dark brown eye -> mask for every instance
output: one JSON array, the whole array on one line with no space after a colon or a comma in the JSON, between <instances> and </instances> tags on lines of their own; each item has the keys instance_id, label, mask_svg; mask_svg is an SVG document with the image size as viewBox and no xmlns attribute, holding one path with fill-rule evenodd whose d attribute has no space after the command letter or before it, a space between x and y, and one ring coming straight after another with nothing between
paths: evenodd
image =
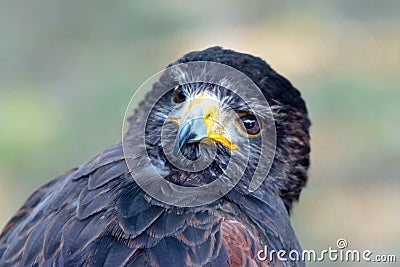
<instances>
[{"instance_id":1,"label":"dark brown eye","mask_svg":"<svg viewBox=\"0 0 400 267\"><path fill-rule=\"evenodd\" d=\"M176 87L173 93L172 102L175 104L183 103L186 99L186 95L184 94L183 89L179 86L177 87Z\"/></svg>"},{"instance_id":2,"label":"dark brown eye","mask_svg":"<svg viewBox=\"0 0 400 267\"><path fill-rule=\"evenodd\" d=\"M256 116L255 116L251 114L245 114L241 116L240 116L239 120L243 128L246 132L247 134L252 135L256 135L260 133L260 126Z\"/></svg>"}]
</instances>

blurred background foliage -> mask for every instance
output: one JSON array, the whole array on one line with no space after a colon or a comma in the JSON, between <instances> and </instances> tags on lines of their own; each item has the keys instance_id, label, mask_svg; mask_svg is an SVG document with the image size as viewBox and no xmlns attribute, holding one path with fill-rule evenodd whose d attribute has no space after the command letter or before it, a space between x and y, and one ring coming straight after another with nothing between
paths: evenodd
<instances>
[{"instance_id":1,"label":"blurred background foliage","mask_svg":"<svg viewBox=\"0 0 400 267\"><path fill-rule=\"evenodd\" d=\"M302 93L307 102L312 122L312 164L309 183L293 213L293 223L304 248L324 249L335 245L337 238L346 238L350 248L370 249L377 253L396 254L400 261L400 183L399 179L400 145L399 139L400 127L400 1L353 0L325 1L312 0L302 1L247 1L241 0L219 1L184 1L170 0L165 1L4 1L0 3L0 227L4 224L34 190L59 174L81 164L110 145L120 141L122 124L125 109L135 89L151 75L187 52L217 45L260 56L266 60L279 72L289 78ZM327 263L309 263L309 266L334 265Z\"/></svg>"}]
</instances>

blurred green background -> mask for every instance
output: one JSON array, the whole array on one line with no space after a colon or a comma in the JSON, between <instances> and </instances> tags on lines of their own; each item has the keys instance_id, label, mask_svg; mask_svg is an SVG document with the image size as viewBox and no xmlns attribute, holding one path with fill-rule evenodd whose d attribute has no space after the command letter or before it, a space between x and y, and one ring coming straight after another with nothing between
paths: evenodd
<instances>
[{"instance_id":1,"label":"blurred green background","mask_svg":"<svg viewBox=\"0 0 400 267\"><path fill-rule=\"evenodd\" d=\"M322 249L334 247L338 238L346 238L350 248L371 249L376 253L395 254L400 262L400 167L400 1L345 0L335 1L192 1L86 1L0 1L0 228L35 189L59 174L81 164L107 147L120 141L123 115L134 90L150 76L187 52L217 45L260 56L269 62L273 68L291 80L301 91L307 103L312 121L312 164L309 183L293 213L293 222L304 249ZM346 265L341 263L308 263L312 266ZM396 266L388 263L380 266ZM364 266L360 263L349 266Z\"/></svg>"}]
</instances>

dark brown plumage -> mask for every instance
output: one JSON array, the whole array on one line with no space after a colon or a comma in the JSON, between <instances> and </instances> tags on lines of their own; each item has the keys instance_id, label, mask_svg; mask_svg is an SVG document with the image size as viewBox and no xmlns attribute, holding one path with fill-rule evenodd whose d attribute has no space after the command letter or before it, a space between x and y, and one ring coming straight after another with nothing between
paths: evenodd
<instances>
[{"instance_id":1,"label":"dark brown plumage","mask_svg":"<svg viewBox=\"0 0 400 267\"><path fill-rule=\"evenodd\" d=\"M5 227L0 236L0 266L188 266L267 266L267 262L259 262L256 257L257 251L266 245L271 249L302 250L290 224L289 214L293 201L297 200L306 181L309 162L309 121L305 104L297 90L284 78L271 69L262 59L213 46L203 51L189 53L173 64L197 61L208 61L220 63L236 68L246 75L259 87L271 106L274 115L277 138L274 162L264 183L254 192L247 191L248 177L254 169L252 163L248 166L243 179L226 195L211 203L195 207L179 207L160 202L143 192L131 175L145 175L140 167L129 171L121 143L107 149L80 167L60 176L37 190ZM159 108L146 120L147 144L148 156L166 172L165 178L181 185L190 185L206 183L216 175L224 170L218 159L223 159L226 148L218 144L218 158L209 168L197 173L189 173L178 169L169 163L162 151L160 138L161 118L156 112L163 112L174 108L170 101L172 94L170 81L161 79L129 119L131 130L127 133L134 135L135 129L141 122L152 101L153 93L160 90L166 92L165 99L158 102ZM268 264L275 266L304 266L302 262L280 262L275 259ZM137 155L136 161L139 167L143 155ZM258 156L254 151L253 158Z\"/></svg>"}]
</instances>

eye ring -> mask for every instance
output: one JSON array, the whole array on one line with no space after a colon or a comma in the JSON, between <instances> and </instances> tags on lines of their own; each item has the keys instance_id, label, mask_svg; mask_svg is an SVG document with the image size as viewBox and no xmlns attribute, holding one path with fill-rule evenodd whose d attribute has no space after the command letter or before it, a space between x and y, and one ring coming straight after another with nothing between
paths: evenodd
<instances>
[{"instance_id":1,"label":"eye ring","mask_svg":"<svg viewBox=\"0 0 400 267\"><path fill-rule=\"evenodd\" d=\"M184 92L182 87L178 85L179 86L176 86L173 92L173 95L171 100L173 104L178 104L182 103L186 101L186 96Z\"/></svg>"},{"instance_id":2,"label":"eye ring","mask_svg":"<svg viewBox=\"0 0 400 267\"><path fill-rule=\"evenodd\" d=\"M256 137L260 135L261 134L262 126L259 120L255 115L247 112L242 112L244 113L240 113L238 118L236 121L239 126L240 130L245 133L246 136L251 137Z\"/></svg>"}]
</instances>

